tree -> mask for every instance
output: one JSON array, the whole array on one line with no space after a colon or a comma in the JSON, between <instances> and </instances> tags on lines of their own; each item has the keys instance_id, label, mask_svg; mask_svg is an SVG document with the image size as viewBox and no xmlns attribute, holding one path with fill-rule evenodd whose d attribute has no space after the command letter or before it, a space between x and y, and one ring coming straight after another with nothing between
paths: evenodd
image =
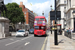
<instances>
[{"instance_id":1,"label":"tree","mask_svg":"<svg viewBox=\"0 0 75 50\"><path fill-rule=\"evenodd\" d=\"M9 3L6 5L7 9L7 17L5 11L4 12L4 16L8 18L10 21L10 23L17 24L15 23L21 22L25 22L24 14L23 14L21 6L20 8L19 5L16 3ZM3 13L2 14L3 16Z\"/></svg>"},{"instance_id":2,"label":"tree","mask_svg":"<svg viewBox=\"0 0 75 50\"><path fill-rule=\"evenodd\" d=\"M9 22L13 24L12 25L13 29L15 29L15 24L21 22L21 23L25 22L24 14L23 14L21 6L20 8L19 5L16 3L8 3L7 5L6 3L7 13L7 17L5 11L3 11L4 13L4 17L6 17L11 21ZM3 12L2 15L3 17Z\"/></svg>"}]
</instances>

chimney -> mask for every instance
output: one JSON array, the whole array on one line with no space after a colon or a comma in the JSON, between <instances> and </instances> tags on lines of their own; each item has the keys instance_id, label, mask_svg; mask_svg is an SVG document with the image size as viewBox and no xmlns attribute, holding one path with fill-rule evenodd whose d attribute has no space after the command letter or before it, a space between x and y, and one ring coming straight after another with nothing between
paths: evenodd
<instances>
[{"instance_id":1,"label":"chimney","mask_svg":"<svg viewBox=\"0 0 75 50\"><path fill-rule=\"evenodd\" d=\"M20 5L23 5L23 2L20 2Z\"/></svg>"}]
</instances>

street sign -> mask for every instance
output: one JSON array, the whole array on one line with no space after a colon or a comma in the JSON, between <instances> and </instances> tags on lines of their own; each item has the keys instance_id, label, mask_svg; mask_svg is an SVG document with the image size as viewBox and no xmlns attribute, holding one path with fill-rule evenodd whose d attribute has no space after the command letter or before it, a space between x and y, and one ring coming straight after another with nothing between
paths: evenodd
<instances>
[{"instance_id":1,"label":"street sign","mask_svg":"<svg viewBox=\"0 0 75 50\"><path fill-rule=\"evenodd\" d=\"M50 12L50 20L55 20L55 11L51 11ZM61 11L56 11L57 12L56 16L56 20L61 20Z\"/></svg>"}]
</instances>

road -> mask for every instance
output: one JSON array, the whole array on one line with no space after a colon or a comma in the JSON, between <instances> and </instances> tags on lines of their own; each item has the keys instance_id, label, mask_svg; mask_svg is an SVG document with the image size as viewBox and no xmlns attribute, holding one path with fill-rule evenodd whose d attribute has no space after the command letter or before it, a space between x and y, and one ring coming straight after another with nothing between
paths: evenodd
<instances>
[{"instance_id":1,"label":"road","mask_svg":"<svg viewBox=\"0 0 75 50\"><path fill-rule=\"evenodd\" d=\"M38 37L34 37L34 35L33 34L29 34L29 36L27 37L15 37L15 36L8 38L0 40L0 50L45 50L46 46L46 41L47 37L46 39L47 35L45 38L44 36ZM44 43L45 41L45 45Z\"/></svg>"}]
</instances>

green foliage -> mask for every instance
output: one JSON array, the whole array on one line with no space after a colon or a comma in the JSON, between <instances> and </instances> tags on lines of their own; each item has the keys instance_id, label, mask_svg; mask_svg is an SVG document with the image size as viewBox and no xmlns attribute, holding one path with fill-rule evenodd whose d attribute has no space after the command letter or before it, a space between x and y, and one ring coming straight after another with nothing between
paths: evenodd
<instances>
[{"instance_id":1,"label":"green foliage","mask_svg":"<svg viewBox=\"0 0 75 50\"><path fill-rule=\"evenodd\" d=\"M10 22L15 24L16 23L21 22L25 22L24 15L22 11L22 8L19 8L19 5L16 3L9 3L5 6L7 7L7 17L10 21ZM6 16L5 14L5 10L4 12L4 16ZM2 14L3 16L3 13Z\"/></svg>"}]
</instances>

